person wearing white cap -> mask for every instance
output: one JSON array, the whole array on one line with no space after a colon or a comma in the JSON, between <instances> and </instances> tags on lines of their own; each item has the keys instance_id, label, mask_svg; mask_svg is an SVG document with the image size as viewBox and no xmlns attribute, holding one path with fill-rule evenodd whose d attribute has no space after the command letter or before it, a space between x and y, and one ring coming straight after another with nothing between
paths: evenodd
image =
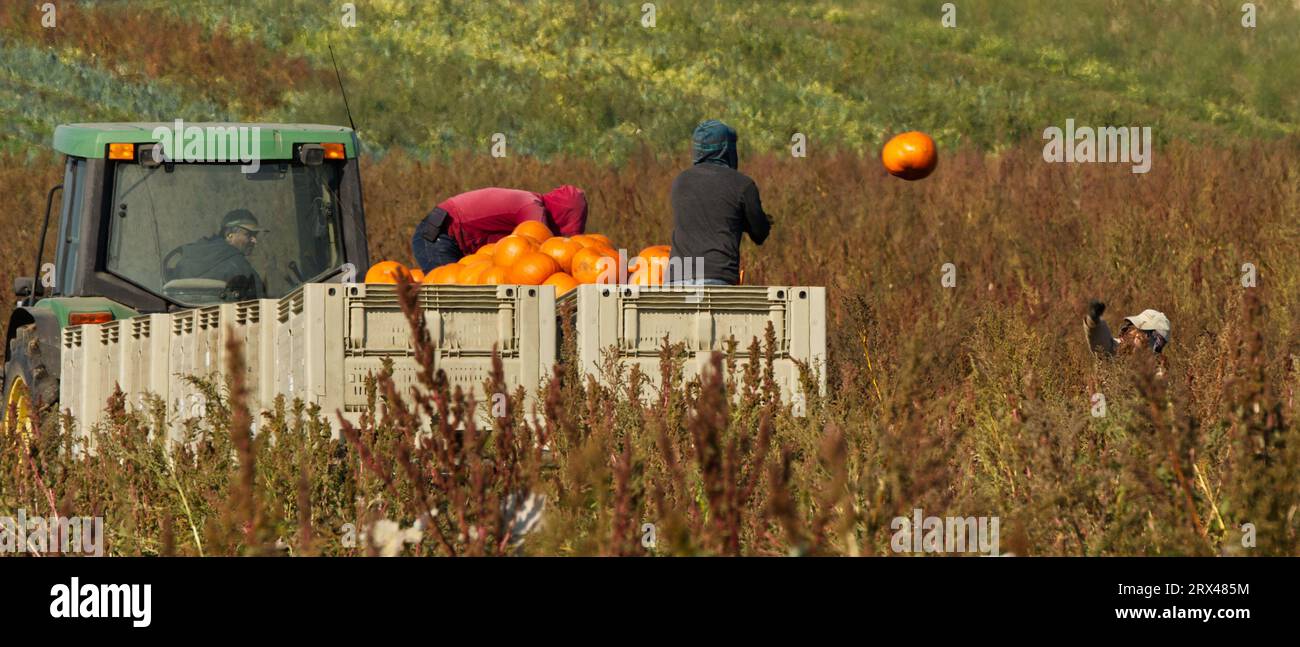
<instances>
[{"instance_id":1,"label":"person wearing white cap","mask_svg":"<svg viewBox=\"0 0 1300 647\"><path fill-rule=\"evenodd\" d=\"M1112 337L1109 327L1101 317L1105 308L1105 303L1094 300L1089 304L1089 313L1084 322L1091 350L1109 356L1114 355L1117 351L1128 352L1147 345L1155 353L1160 353L1170 340L1170 325L1166 315L1153 309L1147 309L1136 315L1125 317L1118 338Z\"/></svg>"},{"instance_id":2,"label":"person wearing white cap","mask_svg":"<svg viewBox=\"0 0 1300 647\"><path fill-rule=\"evenodd\" d=\"M1162 313L1153 309L1147 309L1136 315L1125 318L1125 322L1121 327L1118 342L1121 346L1134 349L1144 346L1150 346L1153 352L1160 353L1169 340L1170 330L1170 325L1166 316Z\"/></svg>"}]
</instances>

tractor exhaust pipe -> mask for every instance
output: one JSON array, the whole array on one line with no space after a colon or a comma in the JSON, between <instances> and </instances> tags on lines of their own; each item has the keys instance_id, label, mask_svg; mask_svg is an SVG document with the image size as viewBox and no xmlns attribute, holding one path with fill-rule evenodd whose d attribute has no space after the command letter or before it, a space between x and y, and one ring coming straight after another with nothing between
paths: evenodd
<instances>
[{"instance_id":1,"label":"tractor exhaust pipe","mask_svg":"<svg viewBox=\"0 0 1300 647\"><path fill-rule=\"evenodd\" d=\"M35 303L37 294L41 292L40 275L40 271L43 258L43 249L46 241L46 237L55 193L62 189L64 185L60 184L53 187L49 192L47 199L47 207L41 232L40 240L37 250L31 288L26 300L26 305L32 305Z\"/></svg>"}]
</instances>

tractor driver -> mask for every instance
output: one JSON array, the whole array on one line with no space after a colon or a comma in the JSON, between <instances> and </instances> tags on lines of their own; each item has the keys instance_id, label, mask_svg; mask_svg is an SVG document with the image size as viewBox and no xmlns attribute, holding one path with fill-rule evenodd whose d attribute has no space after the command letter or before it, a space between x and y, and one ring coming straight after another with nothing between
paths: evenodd
<instances>
[{"instance_id":1,"label":"tractor driver","mask_svg":"<svg viewBox=\"0 0 1300 647\"><path fill-rule=\"evenodd\" d=\"M264 282L247 259L257 245L257 235L268 230L260 226L256 217L248 209L234 209L224 215L218 233L183 246L174 273L176 278L199 278L221 280L228 286L222 300L244 300L264 297L266 293Z\"/></svg>"}]
</instances>

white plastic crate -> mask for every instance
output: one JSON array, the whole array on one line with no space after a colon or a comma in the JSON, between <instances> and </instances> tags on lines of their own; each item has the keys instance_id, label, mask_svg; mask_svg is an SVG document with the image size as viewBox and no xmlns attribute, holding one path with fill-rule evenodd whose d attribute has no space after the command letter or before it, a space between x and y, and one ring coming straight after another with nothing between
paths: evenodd
<instances>
[{"instance_id":1,"label":"white plastic crate","mask_svg":"<svg viewBox=\"0 0 1300 647\"><path fill-rule=\"evenodd\" d=\"M168 421L179 427L188 418L200 418L206 415L207 402L203 392L186 377L190 376L214 381L219 387L223 384L221 373L224 369L224 348L221 336L222 304L181 311L171 314L171 332L169 344L168 369L171 380L168 396Z\"/></svg>"},{"instance_id":2,"label":"white plastic crate","mask_svg":"<svg viewBox=\"0 0 1300 647\"><path fill-rule=\"evenodd\" d=\"M128 410L147 410L149 394L158 396L166 405L167 423L173 435L179 432L186 420L206 416L208 403L202 391L188 382L187 375L213 380L219 389L226 388L226 344L232 335L242 343L250 408L257 424L260 411L272 405L275 396L274 369L274 331L276 300L267 299L217 305L169 314L150 314L108 323L69 327L63 331L60 388L60 405L73 413L79 433L102 421L105 405L115 386L123 390Z\"/></svg>"},{"instance_id":3,"label":"white plastic crate","mask_svg":"<svg viewBox=\"0 0 1300 647\"><path fill-rule=\"evenodd\" d=\"M88 362L85 340L85 326L64 327L61 333L60 375L59 392L60 410L66 410L74 420L73 428L65 431L76 436L81 434L98 420L88 420L87 415L97 410L93 407L87 412L85 404L88 389L97 392L99 387L95 382L95 376L87 370Z\"/></svg>"},{"instance_id":4,"label":"white plastic crate","mask_svg":"<svg viewBox=\"0 0 1300 647\"><path fill-rule=\"evenodd\" d=\"M128 411L148 410L147 396L151 394L168 403L169 388L172 381L168 371L171 316L166 314L148 314L114 322L121 328L120 341L120 365L118 375L118 383L127 397Z\"/></svg>"},{"instance_id":5,"label":"white plastic crate","mask_svg":"<svg viewBox=\"0 0 1300 647\"><path fill-rule=\"evenodd\" d=\"M277 392L319 405L337 431L336 411L355 422L366 405L365 382L367 376L380 372L384 359L392 359L394 382L403 396L417 381L418 368L413 351L409 326L398 302L395 286L370 284L307 285L280 300L277 314L275 378ZM524 410L529 411L542 380L550 375L557 358L553 286L422 286L421 288L418 297L434 349L433 367L444 371L453 389L458 386L473 396L484 416L492 401L482 387L490 372L494 345L502 359L505 382L511 391L522 385L529 394Z\"/></svg>"},{"instance_id":6,"label":"white plastic crate","mask_svg":"<svg viewBox=\"0 0 1300 647\"><path fill-rule=\"evenodd\" d=\"M273 334L275 339L272 375L275 393L284 395L289 402L299 398L306 403L321 404L324 410L332 383L336 394L342 383L342 354L329 352L340 347L338 342L331 343L327 341L341 339L342 299L343 285L320 285L308 284L280 299L276 305L276 316ZM332 419L332 412L326 411Z\"/></svg>"},{"instance_id":7,"label":"white plastic crate","mask_svg":"<svg viewBox=\"0 0 1300 647\"><path fill-rule=\"evenodd\" d=\"M242 350L244 362L244 378L248 396L247 404L253 417L254 433L260 424L260 413L273 407L276 393L275 374L275 350L278 301L273 299L259 299L223 305L219 340L221 352L220 374L225 376L227 341L232 335Z\"/></svg>"},{"instance_id":8,"label":"white plastic crate","mask_svg":"<svg viewBox=\"0 0 1300 647\"><path fill-rule=\"evenodd\" d=\"M152 314L104 324L69 327L63 331L60 399L83 430L99 422L115 383L122 386L130 408L143 408L146 393L157 394L167 405L167 421L174 437L189 419L206 416L208 404L201 390L189 383L188 376L210 379L220 388L226 387L226 345L232 338L241 344L245 357L245 378L255 425L278 394L318 405L337 433L337 410L355 422L365 406L365 379L391 358L394 377L403 396L416 381L417 369L408 325L397 301L395 285L311 284L277 300L267 299L217 305L165 314ZM434 370L443 369L452 385L472 394L485 417L493 400L482 388L490 373L494 346L502 359L505 382L511 392L521 385L529 392L524 411L529 412L539 386L551 374L557 358L555 299L552 286L423 286L418 297L434 347Z\"/></svg>"},{"instance_id":9,"label":"white plastic crate","mask_svg":"<svg viewBox=\"0 0 1300 647\"><path fill-rule=\"evenodd\" d=\"M73 436L81 437L92 427L104 421L108 399L117 387L123 392L127 411L147 408L146 394L153 393L166 400L171 381L168 372L169 314L153 314L99 324L90 324L66 327L61 334L60 410L68 409L75 422Z\"/></svg>"},{"instance_id":10,"label":"white plastic crate","mask_svg":"<svg viewBox=\"0 0 1300 647\"><path fill-rule=\"evenodd\" d=\"M86 326L84 331L87 362L86 370L96 388L85 393L82 406L92 420L101 421L109 398L120 384L122 363L121 350L122 321L114 321Z\"/></svg>"},{"instance_id":11,"label":"white plastic crate","mask_svg":"<svg viewBox=\"0 0 1300 647\"><path fill-rule=\"evenodd\" d=\"M826 347L825 288L805 286L704 286L687 288L649 288L634 286L581 285L561 299L559 308L570 302L574 303L573 320L579 369L600 378L602 351L613 353L626 370L636 365L657 389L660 381L659 354L666 335L670 343L685 343L687 357L683 371L686 380L699 375L713 351L726 352L728 341L734 338L738 370L750 361L762 361L762 357L749 358L750 343L755 337L763 344L769 322L773 327L777 346L774 353L774 379L780 384L783 403L797 403L804 400L795 359L804 362L816 373L819 393L826 393Z\"/></svg>"},{"instance_id":12,"label":"white plastic crate","mask_svg":"<svg viewBox=\"0 0 1300 647\"><path fill-rule=\"evenodd\" d=\"M120 332L117 320L104 324L86 324L71 328L79 328L80 356L82 362L78 391L74 394L80 414L76 419L76 437L82 436L92 427L105 419L104 412L109 397L113 392L120 363L118 343ZM61 379L60 385L61 391L64 383Z\"/></svg>"}]
</instances>

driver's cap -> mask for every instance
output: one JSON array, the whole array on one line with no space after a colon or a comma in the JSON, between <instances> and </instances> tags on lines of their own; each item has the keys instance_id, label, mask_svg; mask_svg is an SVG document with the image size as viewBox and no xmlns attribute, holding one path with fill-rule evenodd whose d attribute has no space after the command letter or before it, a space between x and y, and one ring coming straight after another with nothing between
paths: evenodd
<instances>
[{"instance_id":1,"label":"driver's cap","mask_svg":"<svg viewBox=\"0 0 1300 647\"><path fill-rule=\"evenodd\" d=\"M264 232L270 229L259 226L259 222L252 212L246 209L235 209L230 211L223 217L222 224L222 229L224 230L230 227L238 226L253 232Z\"/></svg>"}]
</instances>

